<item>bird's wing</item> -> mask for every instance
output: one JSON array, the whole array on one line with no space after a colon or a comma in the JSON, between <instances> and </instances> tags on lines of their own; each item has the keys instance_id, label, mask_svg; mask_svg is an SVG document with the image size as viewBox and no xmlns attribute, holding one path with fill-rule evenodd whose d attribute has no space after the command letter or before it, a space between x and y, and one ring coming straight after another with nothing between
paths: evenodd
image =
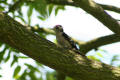
<instances>
[{"instance_id":1,"label":"bird's wing","mask_svg":"<svg viewBox=\"0 0 120 80\"><path fill-rule=\"evenodd\" d=\"M66 33L62 32L64 33L62 34L65 38L68 42L69 40L69 42L73 48L76 48L74 49L78 50L76 46L76 43L70 38L72 37L69 37Z\"/></svg>"}]
</instances>

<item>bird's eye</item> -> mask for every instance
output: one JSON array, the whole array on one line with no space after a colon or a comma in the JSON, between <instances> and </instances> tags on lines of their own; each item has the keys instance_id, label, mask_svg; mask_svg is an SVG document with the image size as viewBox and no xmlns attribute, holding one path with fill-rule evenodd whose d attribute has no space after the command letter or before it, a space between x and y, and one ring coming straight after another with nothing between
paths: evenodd
<instances>
[{"instance_id":1,"label":"bird's eye","mask_svg":"<svg viewBox=\"0 0 120 80\"><path fill-rule=\"evenodd\" d=\"M59 29L59 27L56 27L56 29Z\"/></svg>"}]
</instances>

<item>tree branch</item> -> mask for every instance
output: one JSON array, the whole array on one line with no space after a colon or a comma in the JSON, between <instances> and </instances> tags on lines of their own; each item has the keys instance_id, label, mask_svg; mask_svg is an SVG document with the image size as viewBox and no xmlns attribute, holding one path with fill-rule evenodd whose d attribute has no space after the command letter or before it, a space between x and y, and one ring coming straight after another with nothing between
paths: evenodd
<instances>
[{"instance_id":1,"label":"tree branch","mask_svg":"<svg viewBox=\"0 0 120 80\"><path fill-rule=\"evenodd\" d=\"M41 27L35 26L32 27L26 26L27 29L34 32L42 32L46 34L53 35L55 35L55 33L52 29L48 28ZM80 45L86 43L83 41L81 41L71 37L73 41L74 41L78 44Z\"/></svg>"},{"instance_id":2,"label":"tree branch","mask_svg":"<svg viewBox=\"0 0 120 80\"><path fill-rule=\"evenodd\" d=\"M34 32L29 31L22 25L14 20L10 17L6 15L1 12L0 13L0 41L10 45L12 47L18 50L28 56L39 62L56 70L62 72L67 75L75 79L76 80L119 80L120 78L120 69L115 67L110 66L96 61L89 60L85 57L83 57L77 54L76 53L69 50L70 51L60 48L59 48L53 43L47 40L42 38L36 34L32 33Z\"/></svg>"},{"instance_id":3,"label":"tree branch","mask_svg":"<svg viewBox=\"0 0 120 80\"><path fill-rule=\"evenodd\" d=\"M74 3L66 1L60 1L50 0L46 3L51 4L62 5L67 6L65 5L78 7L80 6L74 4ZM113 11L119 13L120 13L120 8L110 5L108 5L96 3L96 4L100 6L105 10Z\"/></svg>"},{"instance_id":4,"label":"tree branch","mask_svg":"<svg viewBox=\"0 0 120 80\"><path fill-rule=\"evenodd\" d=\"M120 12L120 8L114 7L115 6L105 5L99 4L99 5L93 1L91 0L73 0L74 2L61 1L57 0L58 1L51 0L46 1L49 3L57 4L58 6L58 4L65 5L70 5L80 7L85 10L85 11L89 13L101 22L112 31L118 34L120 34L120 24L113 18L103 10L103 8L108 10L117 11L115 12ZM9 9L9 11L14 10L14 7L16 9L15 5L17 4L19 3L17 1L14 6L13 4L12 8ZM23 1L25 0L20 0Z\"/></svg>"},{"instance_id":5,"label":"tree branch","mask_svg":"<svg viewBox=\"0 0 120 80\"><path fill-rule=\"evenodd\" d=\"M42 32L46 34L55 35L55 33L52 29L48 28L40 27L38 26L34 26L30 27L31 26L26 26L27 29L34 32L41 32L42 34Z\"/></svg>"},{"instance_id":6,"label":"tree branch","mask_svg":"<svg viewBox=\"0 0 120 80\"><path fill-rule=\"evenodd\" d=\"M80 45L80 51L84 53L86 53L91 50L94 49L95 49L101 46L113 43L118 42L120 41L120 35L116 34L112 34L112 35L105 36L94 39Z\"/></svg>"},{"instance_id":7,"label":"tree branch","mask_svg":"<svg viewBox=\"0 0 120 80\"><path fill-rule=\"evenodd\" d=\"M116 34L110 34L112 35L103 36L92 40L85 42L86 41L82 41L72 38L72 40L76 42L80 47L80 52L85 53L86 53L91 50L94 49L99 48L97 47L103 46L109 44L116 43L114 42L119 42L120 41L120 37L119 39L120 35ZM44 32L46 34L50 34L55 35L54 31L52 29L44 28L40 28L37 26L33 27L28 27L27 29L34 32Z\"/></svg>"},{"instance_id":8,"label":"tree branch","mask_svg":"<svg viewBox=\"0 0 120 80\"><path fill-rule=\"evenodd\" d=\"M120 13L120 8L110 5L98 4L99 5L104 9L106 10L113 11L119 13Z\"/></svg>"},{"instance_id":9,"label":"tree branch","mask_svg":"<svg viewBox=\"0 0 120 80\"><path fill-rule=\"evenodd\" d=\"M66 1L62 1L58 0L58 1L49 0L48 4L49 3L57 4L58 6L58 4L65 5L70 5L82 8L84 10L93 16L106 26L108 28L112 31L117 34L120 34L120 24L113 18L105 11L104 12L103 8L93 1L91 0L73 0L73 3L70 3Z\"/></svg>"},{"instance_id":10,"label":"tree branch","mask_svg":"<svg viewBox=\"0 0 120 80\"><path fill-rule=\"evenodd\" d=\"M80 52L85 53L86 53L91 50L94 49L99 48L97 47L103 46L109 44L116 43L114 42L119 42L120 41L120 37L119 39L120 35L116 34L110 34L112 35L103 36L92 40L85 42L86 41L82 41L72 38L72 40L76 42L80 47ZM30 30L34 32L44 32L46 34L50 34L55 35L54 31L52 29L44 28L40 28L37 26L33 27L28 27L28 30Z\"/></svg>"},{"instance_id":11,"label":"tree branch","mask_svg":"<svg viewBox=\"0 0 120 80\"><path fill-rule=\"evenodd\" d=\"M66 76L66 75L60 72L57 72L57 80L65 80Z\"/></svg>"}]
</instances>

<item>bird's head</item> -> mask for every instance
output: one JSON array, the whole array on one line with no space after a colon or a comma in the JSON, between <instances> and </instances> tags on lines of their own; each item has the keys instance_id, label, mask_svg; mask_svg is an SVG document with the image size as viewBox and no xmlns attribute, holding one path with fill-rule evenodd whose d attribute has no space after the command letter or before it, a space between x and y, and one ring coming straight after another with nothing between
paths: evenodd
<instances>
[{"instance_id":1,"label":"bird's head","mask_svg":"<svg viewBox=\"0 0 120 80\"><path fill-rule=\"evenodd\" d=\"M61 25L57 25L55 26L54 26L53 30L56 32L63 32L63 27Z\"/></svg>"}]
</instances>

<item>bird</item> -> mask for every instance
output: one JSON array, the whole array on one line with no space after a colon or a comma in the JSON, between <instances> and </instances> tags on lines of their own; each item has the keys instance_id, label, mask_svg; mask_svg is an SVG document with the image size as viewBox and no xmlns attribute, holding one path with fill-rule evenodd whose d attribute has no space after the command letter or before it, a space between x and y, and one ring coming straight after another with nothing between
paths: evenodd
<instances>
[{"instance_id":1,"label":"bird","mask_svg":"<svg viewBox=\"0 0 120 80\"><path fill-rule=\"evenodd\" d=\"M55 25L53 29L55 31L56 35L57 44L61 47L63 48L72 50L79 54L80 54L79 50L76 45L76 44L72 39L72 38L65 33L63 29L62 25Z\"/></svg>"}]
</instances>

